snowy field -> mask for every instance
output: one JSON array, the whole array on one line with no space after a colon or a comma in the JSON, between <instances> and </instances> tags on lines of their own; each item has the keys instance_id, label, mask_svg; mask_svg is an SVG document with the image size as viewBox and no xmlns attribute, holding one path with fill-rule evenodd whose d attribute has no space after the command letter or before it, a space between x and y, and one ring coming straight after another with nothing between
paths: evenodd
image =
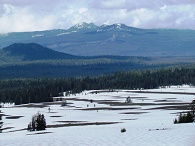
<instances>
[{"instance_id":1,"label":"snowy field","mask_svg":"<svg viewBox=\"0 0 195 146\"><path fill-rule=\"evenodd\" d=\"M195 146L195 123L181 124L173 124L173 120L178 117L178 112L184 112L191 101L195 99L195 87L186 86L172 86L169 88L165 88L139 91L121 90L116 90L113 92L108 92L104 90L100 91L85 91L79 94L66 97L62 97L67 101L67 105L62 107L61 105L61 101L49 103L32 104L19 106L7 105L3 108L0 109L3 115L2 120L4 129L0 135L0 146ZM47 129L44 131L38 131L30 132L26 130L27 126L31 120L32 116L38 112L45 115L47 125ZM125 103L126 97L131 97L132 103ZM127 132L121 133L121 128L125 128Z\"/></svg>"}]
</instances>

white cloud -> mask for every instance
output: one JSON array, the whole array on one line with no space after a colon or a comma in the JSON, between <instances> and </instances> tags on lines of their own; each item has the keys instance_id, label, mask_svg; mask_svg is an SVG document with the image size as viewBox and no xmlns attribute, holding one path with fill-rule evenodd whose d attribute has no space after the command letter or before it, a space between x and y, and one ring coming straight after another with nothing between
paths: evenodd
<instances>
[{"instance_id":1,"label":"white cloud","mask_svg":"<svg viewBox=\"0 0 195 146\"><path fill-rule=\"evenodd\" d=\"M81 8L79 8L79 13L81 14L88 11L88 9L83 7Z\"/></svg>"},{"instance_id":2,"label":"white cloud","mask_svg":"<svg viewBox=\"0 0 195 146\"><path fill-rule=\"evenodd\" d=\"M132 26L137 27L138 27L143 24L148 23L148 21L152 21L150 20L154 18L154 16L153 12L148 10L149 9L142 8L140 9L136 9L138 10L133 11L130 13L133 17L133 19Z\"/></svg>"},{"instance_id":3,"label":"white cloud","mask_svg":"<svg viewBox=\"0 0 195 146\"><path fill-rule=\"evenodd\" d=\"M61 11L61 14L59 14L59 18L58 18L60 22L60 25L58 27L62 28L66 28L71 27L71 26L81 22L85 22L89 23L94 22L94 18L92 13L88 10L89 9L84 7L76 8L71 6L71 7L66 8L66 9Z\"/></svg>"},{"instance_id":4,"label":"white cloud","mask_svg":"<svg viewBox=\"0 0 195 146\"><path fill-rule=\"evenodd\" d=\"M55 17L52 15L48 15L42 16L34 15L28 7L26 7L22 9L9 5L6 4L2 7L4 7L4 13L0 18L0 32L3 33L15 31L34 31L36 30L51 29L55 22Z\"/></svg>"},{"instance_id":5,"label":"white cloud","mask_svg":"<svg viewBox=\"0 0 195 146\"><path fill-rule=\"evenodd\" d=\"M112 8L110 9L115 8L123 8L125 6L126 0L116 0L118 1L114 0L102 0L104 1L99 1L99 6L103 8L107 8L105 9Z\"/></svg>"},{"instance_id":6,"label":"white cloud","mask_svg":"<svg viewBox=\"0 0 195 146\"><path fill-rule=\"evenodd\" d=\"M117 23L124 23L128 25L137 27L146 28L182 28L195 29L195 0L155 0L136 0L138 1L132 0L65 0L67 1L61 0L52 1L44 0L35 0L31 1L27 0L0 0L0 33L4 32L19 31L31 31L38 30L55 29L62 28L66 29L73 25L77 23L84 22L93 22L98 25L102 25L104 23L108 24Z\"/></svg>"}]
</instances>

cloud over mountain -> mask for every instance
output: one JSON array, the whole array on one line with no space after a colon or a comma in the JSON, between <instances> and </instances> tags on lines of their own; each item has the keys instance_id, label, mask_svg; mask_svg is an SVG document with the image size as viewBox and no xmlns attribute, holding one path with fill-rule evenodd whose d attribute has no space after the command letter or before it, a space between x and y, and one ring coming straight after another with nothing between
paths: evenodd
<instances>
[{"instance_id":1,"label":"cloud over mountain","mask_svg":"<svg viewBox=\"0 0 195 146\"><path fill-rule=\"evenodd\" d=\"M69 1L58 0L54 1L42 0L35 0L31 1L27 0L0 0L0 33L3 33L17 31L30 31L63 28L67 29L71 26L80 22L92 22L98 25L100 25L104 23L109 24L121 22L131 26L145 28L172 28L191 29L195 29L195 0L163 0L165 1L157 0L148 0L146 1L142 0L138 1L130 0L83 0L81 1L77 0Z\"/></svg>"}]
</instances>

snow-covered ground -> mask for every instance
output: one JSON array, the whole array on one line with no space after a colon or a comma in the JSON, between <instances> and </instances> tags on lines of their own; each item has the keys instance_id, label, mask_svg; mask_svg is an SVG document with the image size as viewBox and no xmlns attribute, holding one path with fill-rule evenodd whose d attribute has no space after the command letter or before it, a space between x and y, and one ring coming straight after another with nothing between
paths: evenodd
<instances>
[{"instance_id":1,"label":"snow-covered ground","mask_svg":"<svg viewBox=\"0 0 195 146\"><path fill-rule=\"evenodd\" d=\"M60 102L35 104L16 106L6 106L0 109L4 115L1 121L5 123L2 128L7 128L0 133L0 146L65 146L135 146L195 146L195 123L181 124L173 124L173 120L178 117L178 113L185 111L182 107L189 104L193 100L195 99L195 87L185 86L172 86L169 88L146 90L141 90L150 92L137 93L133 91L125 90L117 90L114 92L106 92L98 91L97 94L92 91L85 91L80 94L64 97L69 105L62 107ZM52 126L44 131L40 131L30 132L25 129L31 120L31 117L38 112L45 115L47 125ZM126 97L130 97L133 103L129 104L125 103ZM180 92L183 94L172 94L166 92ZM12 119L8 118L15 116L20 116L22 117ZM126 128L126 132L121 133L122 128ZM49 108L51 109L49 113Z\"/></svg>"}]
</instances>

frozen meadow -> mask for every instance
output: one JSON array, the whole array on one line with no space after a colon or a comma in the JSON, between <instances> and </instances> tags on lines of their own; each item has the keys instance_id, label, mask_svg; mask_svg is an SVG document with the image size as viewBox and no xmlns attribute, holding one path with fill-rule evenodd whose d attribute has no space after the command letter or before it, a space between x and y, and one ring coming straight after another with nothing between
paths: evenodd
<instances>
[{"instance_id":1,"label":"frozen meadow","mask_svg":"<svg viewBox=\"0 0 195 146\"><path fill-rule=\"evenodd\" d=\"M147 90L115 90L111 92L105 90L91 91L84 91L79 94L62 97L67 102L65 106L61 106L62 101L57 101L49 103L30 104L17 106L11 105L6 105L0 109L2 113L3 130L0 134L0 146L128 146L195 146L195 123L179 124L173 124L173 120L178 117L179 112L185 112L186 108L195 97L195 87L185 85L183 86L172 86L168 88L153 89ZM47 126L46 131L38 131L30 132L26 130L27 126L31 120L32 116L38 112L45 115ZM132 103L126 103L127 96L131 98ZM122 127L126 129L126 132L121 132Z\"/></svg>"}]
</instances>

